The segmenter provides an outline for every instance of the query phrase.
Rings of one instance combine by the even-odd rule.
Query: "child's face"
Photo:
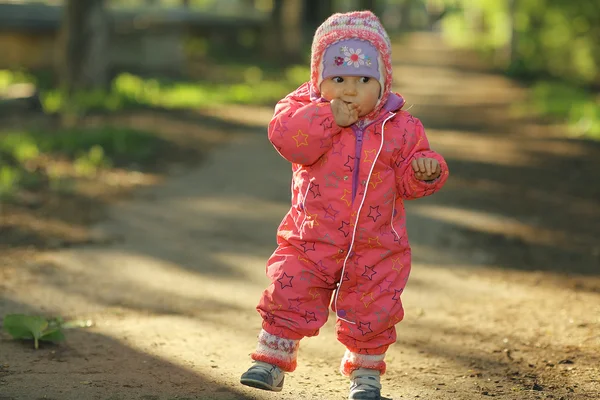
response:
[[[360,117],[367,115],[374,109],[380,96],[381,88],[379,83],[376,79],[368,77],[348,76],[336,76],[324,80],[321,84],[321,96],[329,101],[336,99],[340,99],[347,103],[357,104]]]

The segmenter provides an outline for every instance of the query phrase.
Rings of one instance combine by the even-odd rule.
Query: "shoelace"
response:
[[[372,376],[359,376],[355,378],[354,377],[352,387],[358,389],[366,389],[368,388],[362,386],[367,386],[376,388],[380,390],[382,387],[379,381],[376,377]]]

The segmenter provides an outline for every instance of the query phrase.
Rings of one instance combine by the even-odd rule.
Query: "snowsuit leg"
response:
[[[397,253],[378,262],[373,258],[371,263],[368,254],[364,257],[367,263],[349,265],[357,280],[344,289],[338,298],[337,306],[338,310],[346,310],[346,319],[337,318],[336,329],[337,339],[347,348],[341,363],[340,371],[344,375],[350,376],[353,370],[363,368],[379,370],[381,374],[385,373],[386,365],[384,358],[388,347],[396,341],[396,332],[395,325],[403,319],[404,311],[401,300],[401,296],[407,283],[410,272],[410,253]],[[350,324],[345,319],[356,322]]]
[[[300,339],[304,337],[316,336],[328,319],[329,305],[336,281],[321,264],[316,264],[307,257],[305,252],[286,242],[282,241],[267,263],[267,275],[271,280],[272,284],[265,290],[257,308],[263,319],[262,327],[256,351],[251,355],[254,360],[266,362],[276,365],[285,371],[292,372],[296,367],[296,358]],[[303,246],[313,246],[314,244],[304,242]]]

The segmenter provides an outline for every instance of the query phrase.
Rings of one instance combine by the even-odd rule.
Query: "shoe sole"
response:
[[[245,378],[240,380],[240,383],[247,386],[263,390],[278,392],[282,390],[282,386],[273,386],[269,385],[264,382],[256,380],[250,379]]]

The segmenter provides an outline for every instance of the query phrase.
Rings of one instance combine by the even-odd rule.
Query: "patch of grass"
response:
[[[535,113],[567,124],[571,135],[600,140],[600,95],[592,93],[583,89],[565,83],[549,82],[539,82],[532,87],[531,94],[531,104]]]
[[[21,188],[35,189],[45,185],[54,190],[68,189],[68,180],[75,178],[90,178],[103,169],[111,167],[126,167],[132,164],[142,166],[152,165],[157,154],[162,151],[167,144],[165,140],[146,132],[123,128],[102,127],[94,129],[74,129],[51,132],[33,131],[0,133],[0,197],[9,197]]]
[[[136,108],[141,106],[171,109],[190,109],[206,106],[235,104],[258,105],[272,105],[309,78],[309,69],[300,66],[287,68],[280,77],[267,76],[265,71],[257,67],[248,67],[241,69],[236,81],[217,82],[208,80],[190,81],[179,81],[151,78],[145,78],[127,73],[121,74],[115,78],[109,92],[90,92],[76,96],[73,103],[85,110],[108,110],[112,111]],[[47,112],[55,112],[61,109],[64,103],[64,99],[58,90],[46,90],[41,95],[44,108]]]

